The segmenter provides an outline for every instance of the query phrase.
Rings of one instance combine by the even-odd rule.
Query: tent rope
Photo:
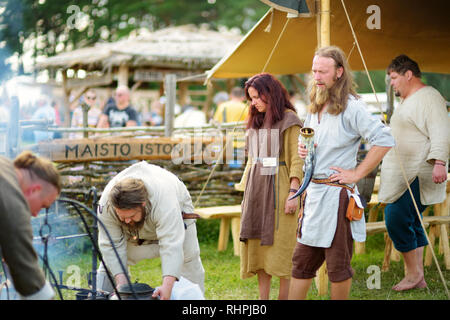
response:
[[[269,63],[272,58],[274,52],[278,45],[281,38],[284,33],[287,26],[290,20],[291,19],[287,18],[285,23],[281,32],[278,37],[276,42],[275,42],[274,46],[271,51],[262,70],[262,72],[266,72],[265,71]]]
[[[396,146],[393,147],[396,160],[397,160],[400,165],[402,175],[405,181],[412,200],[418,217],[431,250],[432,254],[434,260],[447,295],[450,301],[450,294],[446,284],[446,281],[441,270],[435,254],[433,246],[429,238],[422,218],[419,211],[407,178],[405,170],[403,165],[398,155],[397,151]],[[355,33],[349,16],[345,5],[344,0],[341,0],[342,5],[352,33],[354,39],[359,53],[362,60],[365,71],[378,104],[379,102],[371,77],[369,73],[366,65],[365,60],[361,51],[358,40]],[[383,122],[387,127],[387,124],[383,110],[380,105],[380,109],[383,116]]]
[[[194,204],[194,208],[196,208],[204,191],[212,176],[219,162],[219,159],[223,159],[223,154],[224,152],[227,148],[229,142],[230,142],[227,138],[224,149],[223,147],[206,181],[203,186],[203,187]],[[266,69],[272,57],[287,26],[290,19],[288,18],[285,23],[282,30],[277,39],[269,55],[261,72],[265,72]],[[239,119],[241,118],[244,112],[248,108],[244,108],[241,113]],[[234,135],[234,133],[237,126],[236,124],[233,128],[232,132]],[[269,25],[272,26],[272,19]],[[273,11],[272,14],[273,16]]]

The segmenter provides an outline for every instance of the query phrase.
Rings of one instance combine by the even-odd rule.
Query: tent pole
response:
[[[321,0],[320,11],[320,47],[328,46],[331,44],[330,37],[330,0]]]
[[[321,0],[315,0],[315,7],[316,25],[316,33],[317,43],[317,47],[320,47],[321,41],[321,15],[320,11],[321,3],[320,5]]]
[[[319,19],[318,24],[318,28],[320,28],[320,32],[317,33],[319,37],[318,42],[319,47],[323,47],[331,45],[330,36],[330,0],[320,0]],[[318,271],[318,275],[315,279],[315,281],[319,296],[323,296],[328,294],[328,283],[329,283],[327,267],[325,261]]]

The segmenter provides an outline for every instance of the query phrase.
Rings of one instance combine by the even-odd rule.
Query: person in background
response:
[[[83,111],[82,104],[85,103],[88,108],[88,116],[87,120],[88,127],[95,128],[97,125],[100,116],[102,112],[96,103],[97,97],[95,90],[90,89],[83,95],[82,99],[81,104],[76,107],[73,113],[71,123],[71,127],[76,128],[83,127]],[[68,136],[72,139],[80,139],[84,136],[82,132],[73,132]]]
[[[421,72],[417,62],[405,55],[400,55],[393,59],[387,70],[395,95],[401,98],[401,102],[394,110],[390,123],[392,133],[396,140],[396,149],[388,152],[381,165],[380,186],[378,197],[379,201],[387,204],[385,208],[385,220],[388,233],[396,249],[401,252],[405,265],[405,277],[397,284],[393,286],[393,290],[402,291],[417,288],[423,288],[427,286],[424,276],[423,263],[423,250],[428,243],[405,180],[402,174],[402,164],[421,217],[427,206],[443,202],[446,197],[446,187],[449,153],[449,136],[450,121],[447,114],[447,109],[445,100],[437,90],[430,86],[425,85],[421,80]]]
[[[6,263],[16,290],[22,299],[35,299],[39,300],[50,299],[54,296],[54,292],[50,285],[45,279],[44,274],[39,266],[38,257],[33,247],[33,235],[30,218],[37,216],[41,208],[49,208],[58,196],[61,190],[60,176],[55,166],[48,160],[34,155],[28,151],[24,151],[12,161],[4,157],[0,157],[0,250],[0,255]]]
[[[63,123],[63,115],[59,104],[56,100],[52,100],[51,103],[52,108],[54,109],[55,115],[55,124],[57,127],[61,127]],[[59,139],[62,138],[62,133],[60,132],[54,132],[53,138],[55,139]]]
[[[280,281],[278,299],[287,299],[292,263],[291,257],[295,246],[296,220],[299,207],[299,199],[288,200],[298,189],[302,178],[302,162],[297,153],[297,141],[302,124],[289,100],[288,93],[282,84],[274,77],[266,72],[254,76],[245,83],[246,100],[251,101],[247,126],[247,142],[248,160],[241,183],[245,185],[242,207],[242,215],[240,237],[241,241],[240,250],[241,261],[240,266],[241,279],[245,279],[257,275],[260,299],[265,300],[269,298],[272,277],[279,277]]]
[[[142,113],[142,120],[144,124],[144,125],[151,126],[159,126],[163,125],[163,119],[162,114],[164,107],[164,106],[160,101],[160,99],[155,99],[151,104],[149,108],[147,108],[146,112]]]
[[[192,105],[189,97],[188,97],[185,105],[181,109],[181,114],[175,117],[174,122],[174,128],[189,127],[194,127],[201,126],[207,123],[206,116],[204,112],[198,108]]]
[[[116,90],[114,103],[108,103],[105,107],[99,119],[97,126],[99,128],[128,127],[138,126],[138,114],[136,110],[130,105],[130,91],[128,87],[124,86],[119,86]]]
[[[245,121],[248,115],[248,105],[244,102],[246,99],[244,89],[240,87],[234,87],[231,91],[229,100],[219,104],[216,110],[213,118],[211,122],[217,124],[229,122],[238,122]],[[242,138],[243,134],[242,129],[231,128],[227,130],[227,141],[233,141],[233,159],[227,159],[227,163],[232,167],[239,167],[245,163],[245,158],[244,153],[245,143]]]
[[[211,109],[208,115],[208,121],[209,121],[213,120],[214,112],[214,110],[218,110],[217,109],[220,104],[225,102],[229,100],[229,94],[225,91],[220,91],[216,93],[213,98],[213,103],[214,103],[216,107]]]
[[[49,99],[45,96],[41,95],[36,102],[37,109],[33,114],[31,118],[33,120],[46,120],[46,125],[54,125],[56,118],[55,114],[55,110],[49,103]],[[46,130],[34,130],[34,137],[35,143],[42,141],[52,140],[54,137],[54,132]]]
[[[230,100],[219,104],[214,115],[213,120],[219,123],[234,122],[243,121],[246,119],[248,112],[248,106],[244,103],[245,99],[245,93],[242,87],[234,87],[231,91],[230,96]]]

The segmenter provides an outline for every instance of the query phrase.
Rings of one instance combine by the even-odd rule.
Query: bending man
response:
[[[32,244],[33,236],[31,221],[31,215],[36,217],[42,208],[49,208],[59,195],[61,188],[59,174],[51,162],[45,159],[37,157],[28,151],[23,151],[13,162],[6,158],[0,156],[0,191],[0,257],[4,259],[10,272],[15,289],[22,299],[29,299],[42,300],[51,299],[54,295],[54,291],[45,279],[44,274],[38,265],[38,258]]]
[[[184,184],[175,175],[164,169],[143,161],[131,166],[121,172],[108,183],[101,196],[99,210],[99,218],[105,225],[113,241],[112,245],[103,228],[99,225],[99,246],[107,266],[113,275],[117,287],[127,283],[126,275],[121,267],[113,250],[113,244],[119,254],[124,266],[133,265],[143,259],[149,259],[161,256],[163,282],[161,286],[154,294],[162,299],[170,299],[174,282],[182,276],[195,283],[204,291],[204,271],[201,261],[195,221],[186,215],[194,210],[191,198]],[[113,289],[108,279],[102,263],[99,269],[97,287],[112,293]]]

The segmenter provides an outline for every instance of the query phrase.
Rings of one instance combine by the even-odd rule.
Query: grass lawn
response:
[[[391,287],[402,279],[404,274],[402,261],[398,262],[391,261],[390,270],[386,272],[381,272],[384,248],[383,233],[368,237],[366,244],[366,254],[353,256],[352,265],[355,271],[352,284],[350,299],[355,300],[446,300],[447,296],[444,286],[434,263],[429,267],[425,267],[425,278],[429,288],[411,290],[401,293],[391,290]],[[240,279],[239,271],[240,258],[233,255],[233,246],[231,240],[226,251],[217,252],[217,241],[219,230],[219,220],[199,220],[198,225],[198,234],[201,251],[201,256],[205,272],[205,297],[209,300],[258,300],[258,285],[256,276],[245,280]],[[70,261],[65,261],[64,265],[57,265],[58,257],[52,258],[52,268],[59,279],[58,270],[63,270],[62,276],[64,285],[73,285],[77,275],[81,282],[80,287],[87,288],[87,274],[91,269],[91,258],[89,250],[84,246],[85,253],[77,255],[72,253]],[[161,260],[157,259],[141,261],[136,265],[131,267],[131,280],[146,283],[153,287],[159,286],[161,282]],[[330,300],[329,295],[323,296],[318,296],[314,281],[307,298],[311,300]],[[450,287],[450,271],[445,269],[442,255],[437,254],[440,267],[447,282],[447,287]],[[270,299],[277,299],[279,282],[278,278],[273,278]],[[65,301],[75,299],[75,292],[70,290],[62,290]],[[68,265],[77,266],[78,270],[69,270]],[[371,280],[376,279],[378,273],[379,287]],[[368,287],[376,285],[372,290]]]

